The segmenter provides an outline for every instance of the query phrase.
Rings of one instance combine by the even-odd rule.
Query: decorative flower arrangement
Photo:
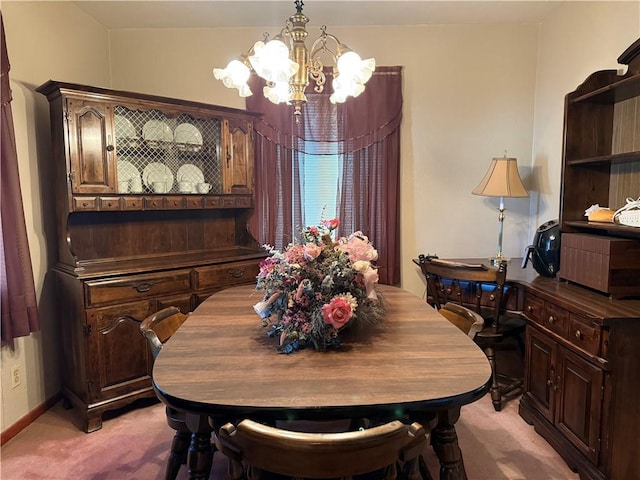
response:
[[[263,326],[269,328],[267,335],[279,338],[279,350],[284,353],[290,353],[309,346],[319,350],[340,346],[339,332],[349,326],[373,324],[381,320],[384,312],[383,305],[375,289],[379,274],[372,263],[377,259],[377,251],[361,231],[333,241],[332,233],[339,225],[338,219],[322,221],[320,226],[307,227],[301,231],[304,243],[288,245],[282,252],[267,245],[263,246],[270,254],[260,265],[256,288],[264,291],[264,298],[253,307],[263,320]]]

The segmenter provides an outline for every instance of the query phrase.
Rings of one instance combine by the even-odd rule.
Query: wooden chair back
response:
[[[485,323],[483,317],[477,313],[459,304],[448,302],[438,312],[473,340],[477,333],[483,329]]]
[[[488,298],[493,306],[489,317],[494,330],[498,329],[500,316],[506,303],[505,287],[507,270],[506,264],[502,263],[497,267],[491,267],[481,264],[469,264],[436,259],[427,259],[419,264],[426,279],[428,294],[437,309],[441,309],[447,302],[454,302],[460,305],[470,305],[479,314],[483,315],[483,305]]]
[[[235,426],[228,422],[218,432],[218,448],[230,458],[229,472],[232,480],[246,479],[257,480],[263,471],[298,478],[350,478],[357,475],[383,470],[385,480],[395,480],[397,474],[396,465],[398,461],[404,462],[403,471],[409,480],[418,480],[420,476],[418,457],[428,443],[428,434],[420,424],[406,425],[397,420],[368,429],[337,433],[315,433],[297,432],[264,425],[250,420],[243,420]],[[243,469],[242,462],[248,466]]]
[[[154,358],[158,354],[164,344],[184,322],[188,318],[188,314],[182,313],[179,308],[171,306],[163,309],[153,314],[146,318],[141,322],[140,329],[141,333],[146,337]]]

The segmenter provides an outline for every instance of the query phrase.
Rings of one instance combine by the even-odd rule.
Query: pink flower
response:
[[[353,313],[350,302],[346,299],[342,297],[335,297],[327,304],[323,305],[322,310],[321,308],[324,321],[337,329],[339,329],[346,325],[352,317]]]
[[[371,244],[366,236],[360,232],[355,232],[346,239],[342,239],[338,249],[347,253],[348,253],[350,260],[354,263],[358,261],[375,261],[378,257],[378,253]]]
[[[311,243],[307,243],[304,247],[304,253],[303,253],[305,260],[310,261],[308,262],[315,260],[320,254],[322,250],[323,249],[319,246],[315,244]]]
[[[340,224],[340,223],[339,219],[335,218],[334,219],[328,220],[323,221],[323,225],[329,229],[331,231],[337,229]]]
[[[377,295],[374,286],[378,282],[379,278],[377,269],[369,268],[363,274],[366,291],[369,299],[373,300],[377,299]]]
[[[312,235],[317,237],[319,232],[317,227],[313,226],[309,227],[309,232]]]
[[[259,277],[263,278],[267,278],[273,272],[279,262],[272,257],[267,257],[260,263],[259,267],[260,269],[259,273]]]
[[[301,244],[296,244],[288,247],[283,254],[286,260],[291,264],[303,263],[304,255],[304,248]]]

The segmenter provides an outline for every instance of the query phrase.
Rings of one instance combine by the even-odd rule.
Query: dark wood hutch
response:
[[[151,383],[152,358],[138,325],[147,315],[172,304],[188,313],[212,293],[228,286],[254,282],[260,261],[265,255],[246,227],[254,204],[253,114],[246,111],[148,95],[49,81],[36,89],[49,99],[53,147],[55,196],[58,238],[58,258],[54,270],[57,282],[63,358],[61,368],[64,400],[81,412],[86,433],[101,428],[103,412],[123,406],[141,398],[155,396]]]
[[[636,298],[621,298],[588,288],[580,283],[539,277],[524,284],[523,305],[528,322],[526,335],[525,390],[519,405],[520,414],[565,458],[570,467],[579,472],[581,479],[601,479],[623,480],[640,477],[640,299]],[[615,209],[625,205],[627,196],[635,199],[640,196],[640,39],[618,58],[619,63],[628,65],[627,73],[620,75],[615,69],[594,72],[574,91],[566,95],[560,215],[561,239],[578,237],[593,240],[592,244],[606,246],[622,239],[630,240],[636,252],[640,251],[640,228],[611,223],[589,222],[584,215],[585,209],[595,204]],[[583,251],[576,257],[579,262],[607,264],[614,282],[616,275],[621,285],[640,285],[640,256],[622,255],[626,258],[614,258],[612,251]],[[561,258],[560,279],[566,278]]]

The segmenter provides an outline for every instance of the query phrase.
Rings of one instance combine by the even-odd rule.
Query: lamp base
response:
[[[512,259],[502,256],[496,256],[494,257],[490,257],[489,260],[491,266],[496,267],[503,263],[505,264],[509,264],[511,260]]]

